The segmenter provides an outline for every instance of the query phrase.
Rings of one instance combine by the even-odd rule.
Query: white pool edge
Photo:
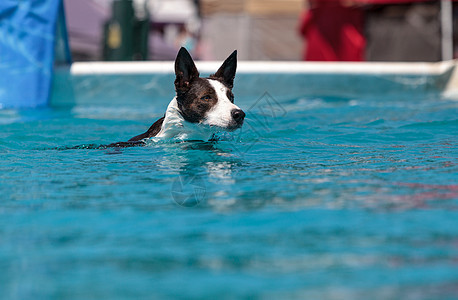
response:
[[[434,75],[439,75],[448,71],[457,65],[458,61],[447,61],[435,63],[405,63],[365,62],[283,62],[261,61],[239,61],[237,71],[239,73],[312,73],[321,74],[325,73],[340,74],[398,74],[421,75],[427,74]],[[173,73],[174,61],[161,61],[159,62],[77,62],[72,64],[70,71],[75,76],[81,75],[98,74],[130,74]],[[207,62],[196,62],[196,65],[200,72],[205,73],[210,73],[215,71],[221,64],[221,62],[205,61]]]

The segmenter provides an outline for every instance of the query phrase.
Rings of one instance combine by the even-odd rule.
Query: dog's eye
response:
[[[200,98],[202,100],[207,100],[207,101],[211,99],[211,96],[207,95]]]

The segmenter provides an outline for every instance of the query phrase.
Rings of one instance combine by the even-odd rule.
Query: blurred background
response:
[[[173,0],[64,0],[72,56],[75,61],[86,61],[173,60],[180,46],[184,46],[191,51],[194,57],[201,60],[222,60],[234,49],[238,49],[240,60],[276,60],[291,61],[296,60],[319,61],[436,61],[452,59],[457,56],[457,27],[458,6],[452,1],[382,0]]]

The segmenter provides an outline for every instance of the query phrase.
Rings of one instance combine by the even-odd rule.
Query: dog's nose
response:
[[[240,109],[235,109],[231,111],[231,114],[233,118],[237,123],[241,123],[244,119],[245,117],[245,113]]]

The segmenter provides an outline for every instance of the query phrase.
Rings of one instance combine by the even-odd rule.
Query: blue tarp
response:
[[[0,108],[19,107],[34,107],[46,105],[49,97],[53,66],[56,27],[59,10],[63,11],[61,0],[0,0]]]

